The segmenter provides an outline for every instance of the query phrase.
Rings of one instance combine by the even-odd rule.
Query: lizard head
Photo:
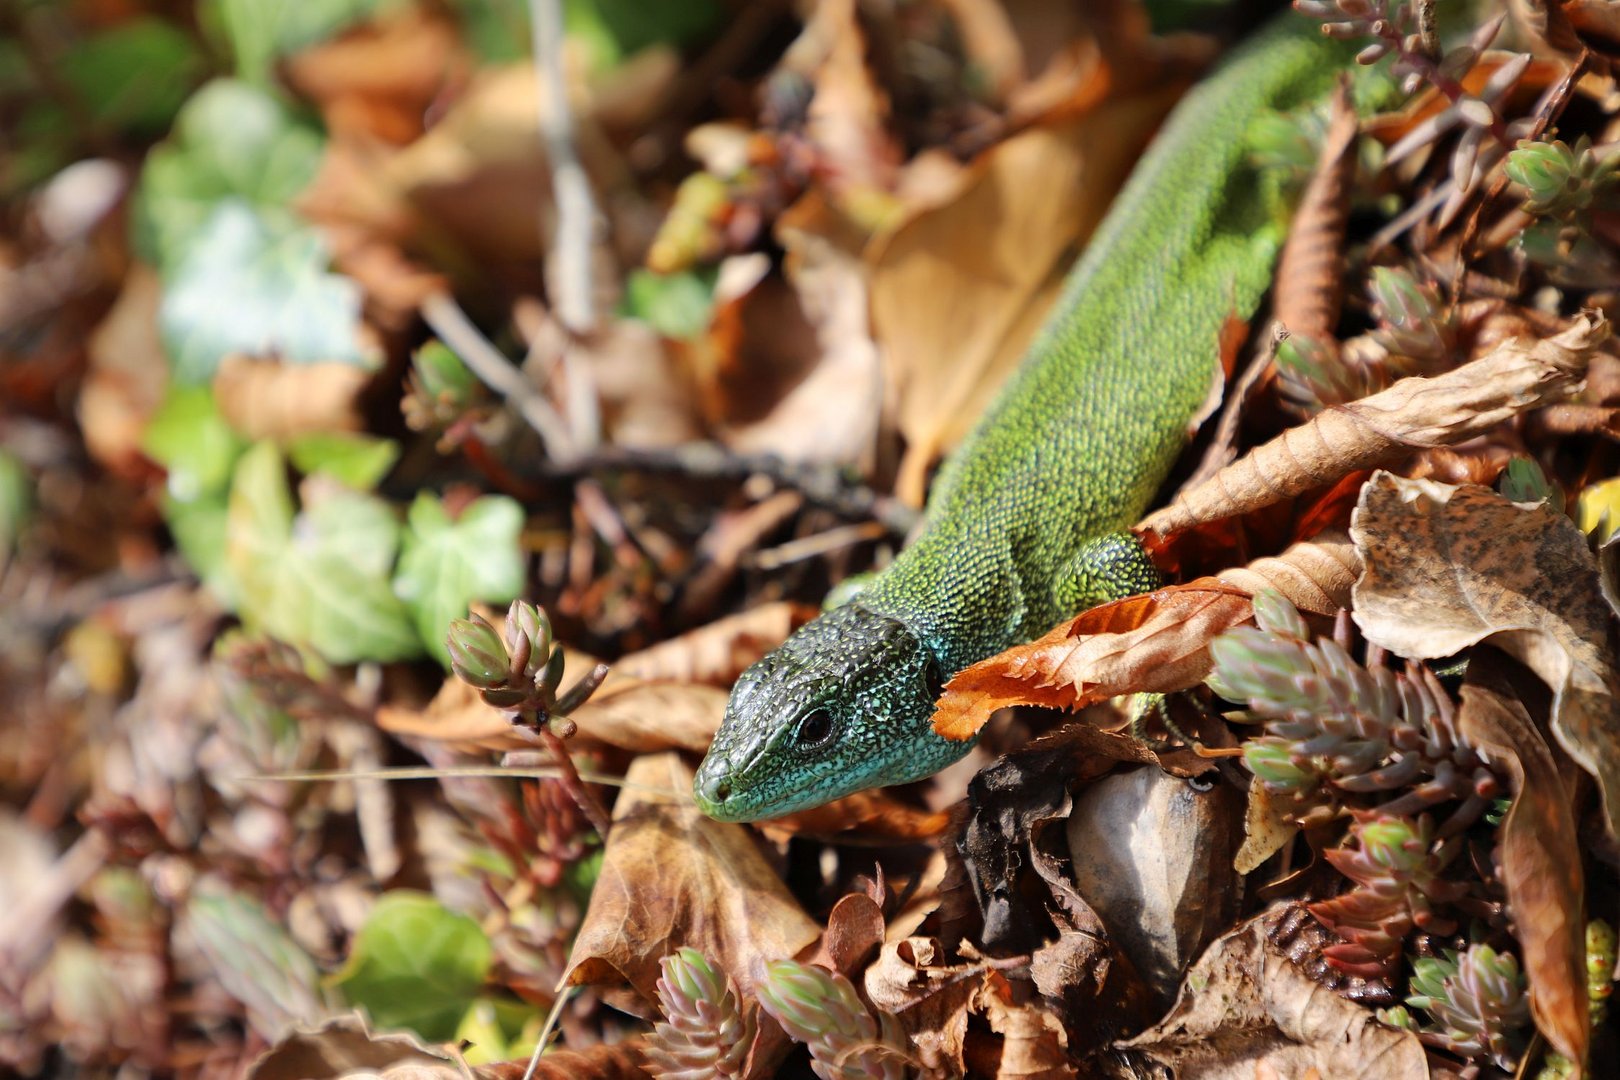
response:
[[[854,601],[807,624],[741,676],[732,691],[723,722],[694,780],[694,797],[705,814],[722,821],[751,821],[810,808],[862,789],[924,778],[965,754],[973,743],[945,740],[931,730],[933,706],[944,680],[939,662],[909,629],[897,620],[868,611]]]

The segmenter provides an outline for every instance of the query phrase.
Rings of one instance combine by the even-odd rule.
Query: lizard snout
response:
[[[730,762],[726,757],[707,759],[701,766],[696,780],[695,789],[698,800],[705,808],[722,806],[731,795]]]

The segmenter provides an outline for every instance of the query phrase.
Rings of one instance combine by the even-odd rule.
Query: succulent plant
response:
[[[665,1080],[722,1080],[743,1075],[756,1030],[755,1015],[742,1009],[734,985],[711,965],[702,953],[690,947],[663,958],[657,992],[666,1020],[655,1025],[647,1050],[647,1070]]]
[[[477,613],[451,622],[446,638],[453,671],[458,678],[479,690],[484,702],[494,707],[535,715],[542,720],[564,718],[592,695],[607,673],[607,665],[599,665],[562,694],[557,694],[564,672],[564,652],[553,640],[551,625],[543,609],[521,600],[512,603],[505,620],[504,635]]]
[[[1311,641],[1309,627],[1282,594],[1264,589],[1254,600],[1257,626],[1230,629],[1210,642],[1214,668],[1206,682],[1220,697],[1247,705],[1246,719],[1262,722],[1266,733],[1244,744],[1244,765],[1272,791],[1303,797],[1322,791],[1335,797],[1405,791],[1381,809],[1394,816],[1408,815],[1451,800],[1459,804],[1440,831],[1449,836],[1477,819],[1502,787],[1488,766],[1457,734],[1453,703],[1432,673],[1418,664],[1399,674],[1381,663],[1362,665],[1333,638]]]
[[[1421,282],[1407,269],[1395,267],[1375,267],[1369,285],[1373,314],[1380,325],[1374,336],[1389,352],[1388,367],[1397,375],[1432,374],[1455,365],[1458,342],[1457,316],[1454,310],[1443,304],[1433,284]]]
[[[1445,958],[1423,958],[1415,961],[1408,1006],[1430,1013],[1435,1025],[1420,1030],[1425,1041],[1471,1060],[1486,1060],[1505,1070],[1512,1071],[1522,1047],[1519,1036],[1531,1019],[1525,977],[1515,956],[1478,943],[1459,953],[1448,949]]]
[[[1597,154],[1584,134],[1572,148],[1561,140],[1539,141],[1521,140],[1505,160],[1504,169],[1509,179],[1526,191],[1525,209],[1533,215],[1567,218],[1586,211],[1613,190],[1620,167],[1620,159]]]
[[[792,1038],[807,1045],[812,1057],[812,1068],[821,1080],[902,1080],[910,1057],[904,1035],[893,1017],[882,1013],[880,1026],[858,997],[852,984],[842,975],[790,960],[779,960],[767,965],[759,988],[760,1004]]]
[[[1284,399],[1303,414],[1311,415],[1328,406],[1354,401],[1383,388],[1389,381],[1382,370],[1351,361],[1334,343],[1302,335],[1291,335],[1279,343],[1274,360],[1280,381],[1280,391]]]
[[[1323,950],[1324,959],[1340,970],[1369,977],[1388,976],[1400,959],[1403,940],[1414,928],[1441,934],[1454,932],[1457,924],[1437,913],[1436,906],[1458,901],[1467,889],[1463,883],[1443,879],[1442,874],[1461,848],[1456,842],[1437,842],[1432,821],[1427,815],[1414,822],[1381,813],[1363,818],[1352,827],[1347,846],[1323,853],[1331,865],[1356,885],[1353,889],[1337,897],[1309,905],[1311,914],[1345,940]]]

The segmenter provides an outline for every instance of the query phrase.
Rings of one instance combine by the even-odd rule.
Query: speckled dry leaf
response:
[[[1514,340],[1504,343],[1485,356],[1437,377],[1411,377],[1359,401],[1334,408],[1258,447],[1205,482],[1179,494],[1172,504],[1143,520],[1142,527],[1164,536],[1204,522],[1249,512],[1334,481],[1354,471],[1386,463],[1420,448],[1452,445],[1474,437],[1507,420],[1566,396],[1583,378],[1592,353],[1610,334],[1610,325],[1600,314],[1589,312],[1577,317],[1560,335],[1538,341]]]
[[[647,1001],[654,1001],[659,959],[683,945],[697,948],[735,979],[745,999],[751,995],[756,974],[766,961],[795,956],[818,940],[822,928],[805,914],[761,852],[751,832],[743,826],[712,821],[698,812],[689,795],[693,774],[676,753],[639,756],[628,769],[627,786],[617,802],[601,870],[570,958],[566,979],[571,984],[630,984]]]
[[[1175,101],[1175,86],[1151,94],[1102,103],[1075,119],[1031,128],[996,145],[976,162],[960,193],[949,202],[922,210],[875,239],[869,250],[872,326],[885,358],[885,374],[899,429],[908,442],[896,489],[901,498],[920,506],[930,466],[960,440],[1019,360],[1058,294],[1068,252],[1090,235],[1154,127]]]
[[[1488,488],[1406,480],[1380,471],[1365,486],[1350,530],[1365,568],[1354,589],[1355,620],[1368,640],[1401,656],[1422,659],[1450,656],[1485,640],[1509,653],[1535,671],[1555,692],[1551,727],[1563,748],[1598,781],[1611,835],[1620,836],[1620,684],[1609,609],[1603,598],[1597,564],[1582,534],[1565,515],[1544,505],[1515,505]]]
[[[1074,709],[1126,693],[1179,691],[1199,683],[1209,671],[1208,643],[1214,636],[1252,617],[1251,595],[1263,587],[1277,588],[1304,610],[1325,613],[1347,604],[1355,563],[1343,534],[1325,534],[1312,541],[1295,544],[1278,557],[1261,559],[1244,568],[1095,608],[1027,645],[1015,647],[961,671],[947,685],[934,716],[935,730],[947,738],[964,739],[973,736],[996,709],[1020,703]]]
[[[895,1015],[908,1035],[926,1077],[953,1077],[965,1075],[963,1050],[971,1006],[983,977],[982,964],[949,964],[944,961],[945,950],[937,938],[913,937],[888,942],[864,974],[864,990],[875,1008]]]
[[[1251,783],[1248,791],[1244,825],[1245,837],[1233,860],[1233,867],[1240,874],[1250,874],[1295,837],[1299,830],[1290,817],[1291,797],[1276,795],[1263,784]]]
[[[645,680],[696,683],[729,686],[741,672],[783,641],[790,633],[815,615],[814,609],[806,605],[780,601],[760,605],[742,613],[727,616],[701,627],[622,658],[613,666],[614,673]]]
[[[1498,864],[1511,907],[1530,989],[1531,1006],[1538,1028],[1553,1046],[1571,1060],[1585,1061],[1589,1038],[1585,958],[1584,880],[1581,851],[1570,796],[1550,748],[1523,706],[1506,688],[1489,679],[1477,680],[1471,664],[1469,684],[1464,686],[1457,724],[1460,733],[1492,761],[1503,763],[1514,778],[1512,805],[1499,830]]]
[[[372,375],[366,369],[347,363],[296,364],[234,355],[223,360],[212,386],[221,413],[237,432],[250,439],[282,439],[311,432],[360,431],[364,425],[359,413],[358,396]]]
[[[1303,1076],[1312,1068],[1325,1077],[1377,1077],[1381,1080],[1425,1080],[1429,1076],[1423,1048],[1416,1035],[1377,1024],[1372,1010],[1351,1002],[1312,980],[1266,939],[1266,914],[1244,923],[1213,944],[1188,972],[1175,1005],[1160,1023],[1117,1046],[1173,1070],[1176,1076],[1204,1080],[1252,1080],[1264,1066],[1283,1076]]]

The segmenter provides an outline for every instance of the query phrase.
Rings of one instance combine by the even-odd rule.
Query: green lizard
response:
[[[695,801],[713,819],[740,821],[783,815],[862,789],[920,779],[964,756],[973,742],[946,740],[931,730],[932,706],[947,678],[969,664],[1036,636],[1088,606],[1158,587],[1158,574],[1127,529],[1146,508],[1174,462],[1215,375],[1220,331],[1228,316],[1250,317],[1266,289],[1287,224],[1246,155],[1247,128],[1262,110],[1300,105],[1325,91],[1350,57],[1343,44],[1323,38],[1319,25],[1287,13],[1240,48],[1180,103],[1142,158],[1067,281],[1052,317],[1003,391],[942,471],[931,493],[922,530],[917,539],[850,601],[820,616],[743,674],[732,691],[723,723],[694,781]]]

